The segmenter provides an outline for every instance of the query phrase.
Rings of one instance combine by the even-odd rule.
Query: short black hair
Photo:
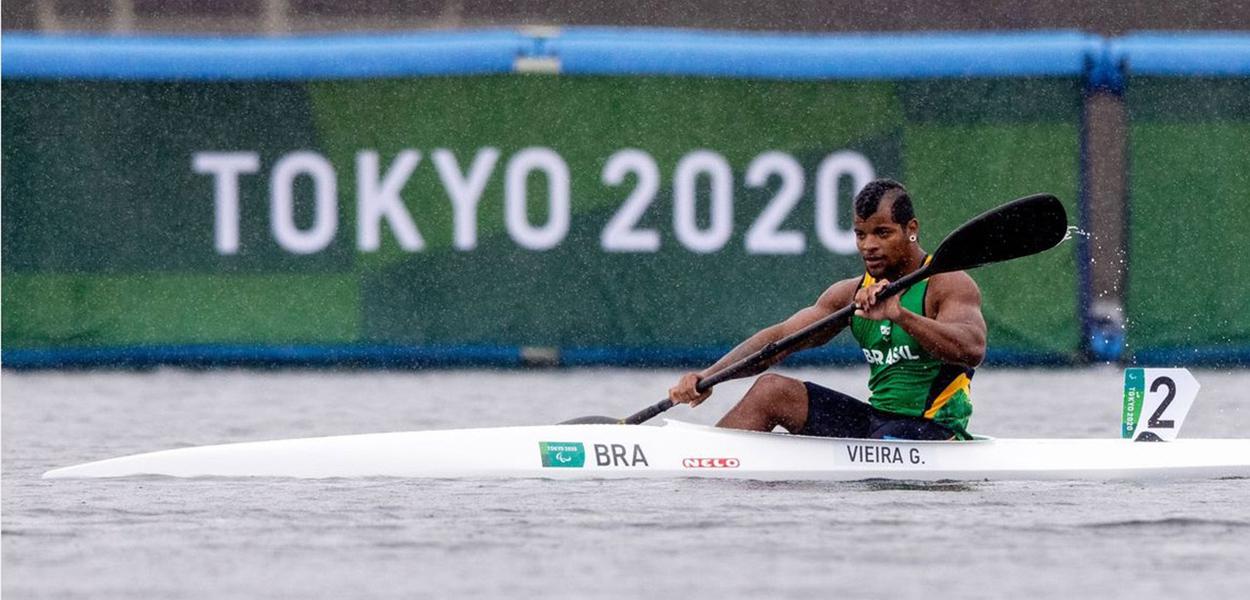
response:
[[[905,225],[915,218],[913,205],[908,193],[902,184],[891,179],[878,179],[870,182],[857,194],[854,200],[854,208],[856,215],[863,219],[867,219],[877,212],[880,203],[887,193],[894,191],[892,195],[894,199],[891,209],[893,221],[901,225]]]

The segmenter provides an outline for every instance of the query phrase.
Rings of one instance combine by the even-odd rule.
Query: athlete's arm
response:
[[[850,303],[859,284],[858,277],[837,282],[825,290],[813,305],[803,308],[785,320],[757,332],[707,368],[697,373],[686,373],[669,392],[669,397],[675,403],[688,403],[695,407],[711,394],[710,390],[701,394],[694,389],[698,381],[760,350],[770,343],[778,341],[830,315]],[[847,323],[839,323],[802,344],[782,352],[747,372],[740,374],[736,378],[749,377],[762,372],[797,351],[820,346],[828,342],[845,328]]]
[[[882,281],[858,292],[855,301],[861,307],[855,314],[870,319],[888,319],[903,328],[930,354],[941,361],[968,367],[977,367],[984,358],[986,347],[986,325],[981,312],[981,294],[974,281],[964,271],[936,275],[929,281],[926,304],[932,319],[901,307],[898,294],[878,303],[874,296],[890,282]]]

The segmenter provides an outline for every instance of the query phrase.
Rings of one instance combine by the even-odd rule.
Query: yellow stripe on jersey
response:
[[[931,406],[923,415],[927,419],[932,419],[947,402],[958,392],[962,390],[966,396],[970,396],[970,380],[966,374],[960,374],[937,396]]]

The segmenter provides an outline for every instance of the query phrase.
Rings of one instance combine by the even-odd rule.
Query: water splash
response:
[[[1087,239],[1091,238],[1091,233],[1083,230],[1076,226],[1068,226],[1066,229],[1065,234],[1060,243],[1072,240],[1076,236],[1080,236]]]

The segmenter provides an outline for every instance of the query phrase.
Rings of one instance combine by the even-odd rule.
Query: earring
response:
[[[917,236],[913,234],[909,237],[909,241],[914,242],[918,241],[917,240]]]

